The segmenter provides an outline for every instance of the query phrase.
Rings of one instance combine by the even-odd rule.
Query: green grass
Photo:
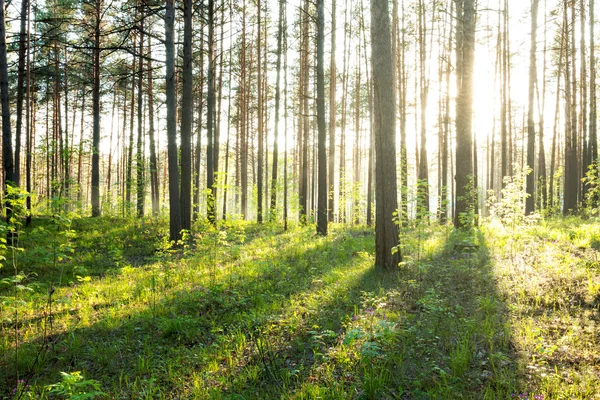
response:
[[[393,273],[374,270],[374,234],[366,227],[333,226],[327,238],[315,236],[313,227],[294,227],[287,233],[277,226],[229,222],[214,230],[202,223],[194,228],[187,242],[172,252],[165,240],[166,222],[161,220],[128,220],[101,218],[69,220],[43,219],[18,237],[24,251],[16,253],[16,269],[21,272],[23,291],[7,285],[0,292],[0,397],[13,398],[15,387],[22,398],[76,398],[77,393],[105,393],[107,398],[290,399],[369,399],[392,398],[421,399],[507,399],[511,397],[557,399],[600,398],[598,327],[600,296],[600,224],[576,219],[542,221],[535,225],[506,230],[498,224],[489,224],[474,232],[455,232],[446,227],[402,228],[404,263]],[[15,275],[9,252],[0,279]]]

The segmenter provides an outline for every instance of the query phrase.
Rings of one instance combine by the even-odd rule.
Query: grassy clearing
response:
[[[214,398],[247,399],[286,398],[299,399],[398,398],[415,399],[598,398],[600,382],[598,331],[600,280],[600,224],[575,220],[556,220],[508,230],[492,223],[472,233],[456,233],[445,227],[408,228],[401,234],[407,261],[393,274],[373,270],[374,234],[365,227],[334,226],[327,238],[316,237],[312,228],[297,227],[285,233],[279,227],[230,222],[215,230],[199,225],[184,248],[172,253],[163,239],[165,221],[84,220],[41,220],[36,228],[19,235],[24,252],[15,253],[23,290],[15,290],[15,282],[1,290],[0,396],[28,398],[68,398],[82,392],[110,398]],[[10,254],[0,277],[14,276]]]

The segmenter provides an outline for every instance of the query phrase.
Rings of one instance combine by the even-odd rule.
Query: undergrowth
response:
[[[599,267],[600,225],[576,219],[543,221],[506,229],[498,222],[485,223],[481,229],[463,232],[421,222],[415,227],[401,227],[402,251],[406,259],[395,272],[374,270],[374,234],[368,227],[333,226],[328,237],[315,236],[313,227],[294,227],[285,233],[279,226],[229,221],[215,228],[202,222],[184,235],[184,240],[174,251],[164,236],[168,229],[164,220],[81,219],[74,217],[40,219],[20,234],[20,251],[15,261],[25,286],[33,283],[13,302],[11,288],[1,288],[0,396],[7,398],[180,398],[249,399],[284,398],[301,399],[396,398],[419,399],[598,398],[598,341],[596,337],[600,288]],[[7,267],[0,270],[1,278],[13,276]]]

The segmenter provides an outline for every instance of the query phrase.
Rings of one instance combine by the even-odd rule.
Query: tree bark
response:
[[[530,57],[529,64],[528,110],[527,123],[528,136],[527,134],[527,167],[529,170],[526,180],[526,192],[527,196],[525,204],[525,214],[531,214],[534,212],[535,200],[535,176],[534,172],[535,152],[535,135],[534,112],[534,92],[537,81],[537,67],[536,62],[537,40],[537,18],[538,14],[539,0],[532,0],[531,15]]]
[[[177,242],[181,237],[181,232],[182,226],[180,208],[180,193],[176,125],[175,62],[174,29],[175,10],[174,5],[174,0],[166,0],[165,19],[165,45],[166,55],[165,59],[166,67],[166,78],[167,132],[169,187],[170,240]]]
[[[393,220],[394,214],[397,210],[397,201],[395,127],[395,103],[393,87],[394,82],[393,71],[393,63],[391,55],[390,21],[387,1],[371,0],[371,38],[374,92],[374,120],[376,155],[376,255],[375,266],[391,270],[397,267],[402,258],[398,243],[398,228]]]
[[[327,154],[326,143],[327,139],[325,109],[325,94],[324,71],[324,0],[317,0],[317,113],[318,135],[318,190],[317,213],[317,233],[324,236],[327,235],[328,227],[328,221],[327,204],[328,198],[327,194],[328,190],[327,183]]]
[[[192,0],[184,0],[183,5],[184,13],[183,74],[181,106],[181,121],[180,137],[181,143],[180,154],[181,176],[180,203],[179,205],[181,214],[181,228],[185,230],[191,230],[191,213],[192,159],[191,148],[193,105],[193,87],[192,24],[193,5]]]
[[[469,228],[473,223],[467,216],[476,201],[476,195],[473,191],[472,137],[473,77],[474,58],[475,14],[474,0],[457,0],[457,28],[456,32],[457,42],[457,90],[456,113],[456,190],[454,224],[456,228]]]

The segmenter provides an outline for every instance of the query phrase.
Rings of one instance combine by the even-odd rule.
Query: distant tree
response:
[[[164,23],[165,29],[165,39],[166,89],[166,114],[168,157],[169,193],[170,233],[170,240],[175,241],[180,240],[182,227],[180,207],[180,187],[176,123],[175,62],[174,28],[175,12],[174,4],[174,0],[166,0]]]
[[[281,80],[282,44],[283,40],[284,0],[279,0],[279,15],[278,20],[277,43],[276,77],[275,100],[274,134],[273,155],[273,159],[271,185],[271,195],[269,217],[273,221],[275,218],[276,213],[277,197],[278,162],[279,152],[279,132],[280,110],[281,88],[280,82]]]
[[[180,156],[181,174],[180,204],[181,220],[181,228],[187,230],[191,229],[191,205],[192,175],[192,158],[191,149],[192,127],[193,105],[193,88],[192,23],[193,5],[192,0],[183,0],[184,18],[183,53],[183,61],[181,111],[181,128],[180,132],[181,142]]]
[[[374,121],[376,156],[376,256],[375,265],[380,268],[393,269],[397,267],[402,258],[398,245],[398,228],[393,219],[394,215],[397,211],[396,149],[395,142],[395,110],[393,64],[391,53],[391,37],[388,1],[371,0],[371,38],[375,117]]]
[[[4,174],[2,184],[5,186],[13,184],[13,176],[14,170],[12,144],[12,136],[10,118],[10,107],[8,77],[7,50],[6,35],[6,27],[5,4],[4,0],[0,0],[0,102],[2,118],[2,150]],[[7,206],[7,220],[11,218],[10,210]]]
[[[336,0],[332,0],[331,9],[331,46],[329,80],[329,133],[328,188],[328,196],[329,200],[328,207],[328,221],[334,222],[335,204],[335,198],[334,194],[335,186],[335,172],[336,124],[337,107],[336,106],[336,84],[337,78],[335,52],[336,52]]]
[[[100,78],[100,69],[101,43],[102,5],[101,0],[95,0],[94,24],[93,59],[93,83],[92,96],[93,118],[92,155],[91,178],[91,192],[92,214],[93,218],[101,215],[100,205]]]
[[[324,236],[327,235],[328,226],[327,201],[328,197],[327,176],[327,158],[326,145],[327,135],[326,128],[325,105],[324,63],[324,0],[317,0],[317,113],[318,135],[318,186],[317,219],[317,233]]]
[[[566,31],[563,43],[565,44],[565,89],[564,93],[565,99],[565,126],[564,185],[563,214],[567,215],[573,213],[577,212],[578,192],[579,185],[578,180],[578,133],[577,96],[576,71],[575,60],[576,55],[575,46],[575,25],[576,17],[575,4],[564,0],[564,14]],[[569,24],[568,20],[569,16],[568,11],[571,7],[571,20]]]
[[[473,180],[472,142],[473,79],[475,23],[475,13],[474,0],[457,0],[456,61],[457,94],[456,107],[456,197],[455,201],[456,207],[454,218],[454,224],[456,228],[470,227],[470,221],[464,217],[475,201],[472,197],[475,195],[472,190]]]
[[[535,135],[534,112],[534,93],[537,82],[537,66],[536,62],[537,42],[537,18],[538,14],[539,0],[532,0],[531,13],[530,57],[529,64],[528,110],[527,123],[528,134],[527,137],[527,167],[531,170],[526,179],[526,192],[528,196],[526,199],[525,210],[526,214],[531,214],[534,210],[535,178],[534,170],[535,154]]]

